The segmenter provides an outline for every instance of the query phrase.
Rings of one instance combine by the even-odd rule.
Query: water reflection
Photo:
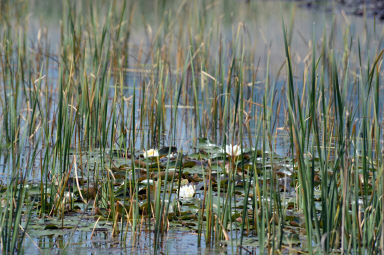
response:
[[[125,243],[121,241],[119,237],[111,238],[109,231],[95,231],[91,239],[91,232],[76,231],[74,234],[70,233],[62,235],[56,235],[54,234],[31,239],[27,238],[25,241],[25,247],[29,254],[52,254],[65,252],[69,254],[133,254],[150,254],[154,252],[153,247],[153,233],[142,231],[133,244],[129,233],[128,239]],[[163,236],[160,252],[164,254],[179,254],[187,252],[189,254],[232,254],[237,248],[225,243],[221,244],[214,248],[210,247],[205,247],[203,239],[201,247],[197,247],[197,234],[184,231],[171,231]],[[247,251],[256,249],[248,247]]]

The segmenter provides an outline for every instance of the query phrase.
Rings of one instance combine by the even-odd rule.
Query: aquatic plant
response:
[[[195,185],[191,184],[186,184],[188,185],[181,186],[178,192],[179,192],[180,199],[181,198],[192,198],[195,194],[196,190]]]
[[[225,150],[226,154],[232,157],[236,157],[240,155],[241,155],[241,149],[239,145],[234,145],[230,144],[225,146]]]
[[[155,158],[159,157],[159,153],[158,150],[154,149],[149,149],[151,150],[144,151],[143,155],[145,159],[146,158]]]
[[[275,22],[277,17],[259,9],[258,3],[206,0],[173,2],[155,1],[154,11],[147,15],[149,1],[94,1],[86,0],[79,2],[65,1],[60,10],[50,7],[60,20],[54,28],[40,29],[36,34],[27,26],[31,17],[41,9],[37,0],[36,6],[10,1],[0,2],[7,14],[0,17],[0,166],[2,170],[0,192],[2,205],[0,211],[1,249],[4,254],[21,252],[26,241],[37,247],[46,248],[45,238],[60,233],[68,239],[47,243],[52,247],[59,243],[64,250],[74,243],[71,239],[82,231],[90,234],[88,241],[102,232],[120,248],[154,247],[153,251],[167,253],[167,234],[177,231],[192,233],[198,247],[213,247],[236,253],[287,253],[292,252],[317,253],[379,253],[384,248],[384,182],[382,150],[382,111],[380,82],[382,78],[382,40],[384,35],[377,24],[366,21],[358,40],[348,16],[334,17],[334,21],[313,27],[313,37],[300,34],[293,7],[290,19],[277,33],[285,42],[274,39],[263,46],[256,40],[259,22]],[[148,236],[152,245],[143,245],[142,240]]]

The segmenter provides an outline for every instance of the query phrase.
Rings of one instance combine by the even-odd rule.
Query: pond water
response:
[[[154,253],[153,242],[153,234],[142,232],[134,245],[131,241],[127,241],[126,247],[122,247],[119,238],[111,238],[109,230],[103,231],[102,229],[95,231],[91,238],[91,231],[52,231],[46,235],[38,238],[29,239],[27,238],[25,242],[26,250],[27,254],[64,254],[62,253],[72,254],[150,254]],[[192,234],[187,230],[173,230],[163,236],[164,240],[161,251],[166,254],[179,254],[183,253],[192,254],[221,254],[236,253],[235,248],[228,248],[228,244],[223,244],[223,247],[213,248],[205,246],[204,239],[201,247],[197,247],[198,238],[196,234]]]
[[[211,48],[210,57],[215,64],[218,60],[217,48],[221,40],[224,45],[232,44],[240,23],[244,54],[252,54],[250,62],[257,71],[255,78],[247,77],[246,81],[255,79],[253,83],[254,90],[248,89],[244,90],[244,98],[251,99],[255,103],[261,104],[264,96],[266,67],[269,55],[269,85],[275,84],[273,93],[277,94],[275,100],[281,102],[280,107],[285,107],[286,86],[285,59],[282,22],[292,29],[291,41],[292,57],[295,64],[295,84],[300,94],[303,86],[302,74],[309,61],[308,57],[312,47],[312,38],[319,40],[324,37],[333,37],[332,44],[335,54],[342,56],[345,42],[344,34],[347,30],[352,39],[351,44],[355,45],[359,43],[364,46],[362,50],[366,59],[373,58],[382,45],[381,32],[384,26],[373,19],[346,15],[342,9],[336,8],[327,2],[314,6],[317,8],[306,8],[290,1],[251,1],[250,5],[244,1],[227,1],[223,4],[216,2],[207,8],[215,26],[204,28],[201,32],[209,35]],[[156,9],[148,8],[149,3],[142,1],[135,10],[129,46],[131,59],[128,59],[124,80],[126,84],[123,94],[126,98],[130,98],[135,90],[136,96],[136,108],[138,132],[135,147],[139,151],[159,141],[163,147],[172,144],[186,152],[191,152],[201,136],[208,137],[219,144],[223,142],[223,136],[215,137],[216,130],[207,128],[213,125],[209,119],[211,103],[221,99],[209,97],[212,81],[201,74],[196,74],[197,79],[205,80],[209,87],[198,92],[198,108],[200,112],[197,116],[192,98],[192,88],[188,88],[181,97],[176,116],[177,121],[173,141],[170,138],[173,118],[172,113],[172,95],[176,85],[171,83],[172,88],[165,95],[164,121],[160,137],[155,139],[146,135],[151,127],[147,120],[138,119],[143,104],[150,103],[150,92],[159,77],[154,78],[148,58],[139,60],[135,57],[142,51],[150,50],[152,42],[148,30],[153,34],[162,29],[156,17]],[[32,44],[43,31],[47,36],[52,59],[59,58],[58,51],[60,40],[60,22],[62,14],[62,5],[35,0],[30,8],[28,39]],[[275,150],[283,155],[288,153],[286,131],[282,129],[287,120],[284,109],[277,112],[278,103],[274,102],[273,109],[276,115],[275,120],[277,129]],[[58,75],[56,61],[51,61],[48,86],[57,86]],[[250,146],[255,143],[256,125],[250,121],[250,135],[243,139],[244,146]],[[113,96],[116,91],[116,77],[111,77],[109,95],[109,107],[112,107]],[[358,69],[358,52],[350,52],[350,70]],[[360,99],[356,86],[351,85],[349,99],[357,104]],[[171,61],[176,57],[178,46],[171,39],[168,51]],[[171,72],[170,79],[177,80],[178,72]],[[223,59],[225,65],[229,65],[230,55]],[[123,115],[128,115],[132,109],[126,107]],[[57,104],[57,94],[53,94],[53,99]],[[382,86],[380,88],[380,97],[384,95]],[[143,95],[147,95],[147,101],[142,101]],[[255,110],[248,108],[248,113]],[[358,111],[355,118],[360,118]],[[232,95],[231,102],[236,101]],[[178,28],[174,25],[170,30]],[[234,143],[240,142],[232,139]],[[143,19],[139,20],[141,14]]]

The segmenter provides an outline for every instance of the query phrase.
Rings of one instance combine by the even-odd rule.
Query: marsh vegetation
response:
[[[373,19],[352,17],[338,11],[331,13],[297,9],[294,3],[279,2],[198,0],[194,1],[47,1],[0,1],[0,198],[1,253],[89,253],[96,252],[175,253],[186,250],[192,253],[294,254],[298,253],[321,254],[325,253],[368,254],[382,253],[384,249],[384,209],[382,72],[384,27]]]

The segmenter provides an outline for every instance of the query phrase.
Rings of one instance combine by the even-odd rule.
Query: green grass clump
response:
[[[1,206],[0,211],[1,249],[4,254],[21,252],[26,236],[38,247],[37,222],[58,220],[53,224],[46,224],[43,230],[57,229],[71,231],[64,247],[68,247],[87,215],[93,219],[89,231],[91,240],[103,223],[109,236],[122,248],[140,249],[143,235],[150,233],[153,252],[166,251],[166,232],[181,230],[196,233],[197,247],[226,247],[232,252],[286,253],[295,251],[309,253],[380,253],[384,248],[383,200],[384,186],[382,148],[382,117],[381,88],[383,51],[382,47],[383,32],[378,29],[379,25],[366,20],[357,40],[354,23],[344,16],[343,25],[336,25],[342,18],[334,16],[333,21],[313,25],[312,36],[300,35],[300,21],[295,20],[297,9],[292,8],[289,25],[275,28],[277,36],[273,41],[258,45],[256,30],[259,24],[286,20],[286,13],[272,19],[259,8],[261,4],[208,0],[171,2],[155,1],[154,10],[148,13],[150,1],[66,1],[52,8],[51,16],[42,17],[36,33],[28,21],[41,12],[41,2],[3,1],[0,6],[8,15],[0,15],[0,116]],[[181,191],[186,183],[197,186],[195,198],[185,199]],[[160,155],[146,158],[144,151],[151,149]],[[75,214],[79,221],[70,226],[67,219]],[[267,11],[274,11],[270,4],[263,3]],[[284,3],[283,8],[293,5]],[[281,140],[288,142],[279,146]]]

